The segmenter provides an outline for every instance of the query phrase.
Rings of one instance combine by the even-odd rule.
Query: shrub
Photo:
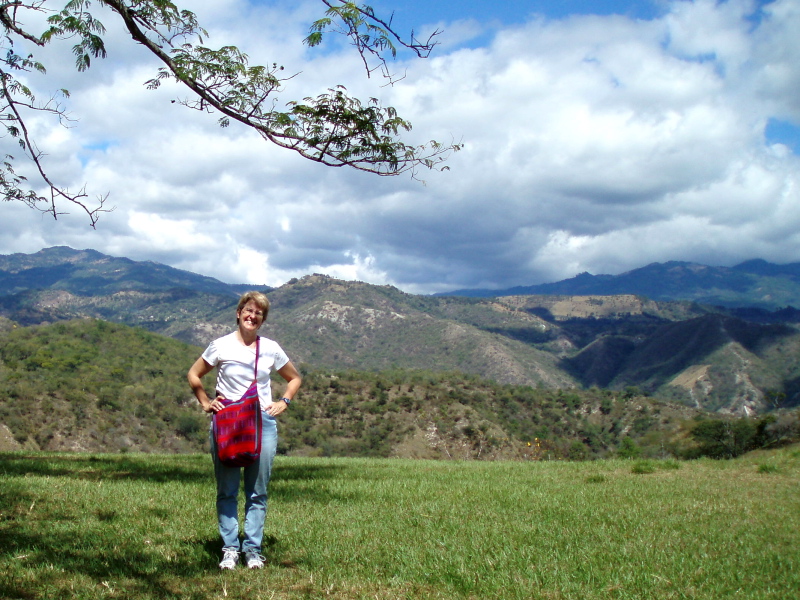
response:
[[[779,416],[773,421],[766,424],[764,428],[764,434],[766,437],[766,443],[771,444],[781,444],[793,442],[800,439],[800,413],[795,412],[784,414]]]
[[[701,421],[692,429],[691,434],[698,445],[691,453],[689,457],[705,456],[719,459],[736,457],[754,448],[757,431],[756,424],[748,419],[741,419],[734,421],[710,419]]]
[[[587,459],[589,454],[589,450],[586,445],[581,442],[576,440],[571,443],[569,447],[567,456],[569,460],[578,461],[582,461]]]
[[[204,429],[205,421],[200,415],[192,414],[183,414],[178,417],[176,425],[176,432],[186,438],[194,437],[198,433]]]
[[[641,449],[632,438],[628,437],[623,438],[617,451],[618,457],[625,459],[631,459],[638,458],[642,453]]]

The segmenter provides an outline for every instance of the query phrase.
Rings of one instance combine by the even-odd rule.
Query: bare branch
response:
[[[45,42],[40,38],[29,33],[18,26],[16,16],[19,9],[24,8],[35,11],[44,12],[42,6],[45,0],[39,0],[26,4],[20,1],[0,2],[0,22],[6,30],[12,32],[25,39],[39,46],[44,46]],[[9,10],[12,11],[13,15],[9,14]]]
[[[12,135],[19,138],[20,147],[33,162],[40,176],[49,188],[49,199],[36,195],[32,190],[27,193],[11,190],[11,195],[7,189],[5,200],[22,200],[29,206],[52,214],[54,218],[63,213],[57,210],[57,201],[63,200],[80,207],[89,217],[91,227],[95,228],[100,213],[110,211],[104,207],[107,196],[98,199],[98,206],[91,209],[85,201],[87,197],[84,188],[76,194],[70,193],[68,189],[59,187],[51,181],[45,170],[41,160],[43,155],[30,136],[26,123],[20,111],[20,107],[54,113],[61,118],[66,117],[62,111],[49,107],[49,103],[43,107],[38,107],[31,103],[17,102],[8,82],[15,82],[6,71],[0,70],[0,84],[2,95],[6,102],[6,109],[12,114],[5,116],[4,120],[14,122]],[[5,170],[12,178],[2,177],[3,187],[8,187],[9,182],[21,183],[26,178],[16,177],[8,162],[5,162]],[[46,203],[46,208],[40,208],[42,202]],[[32,101],[34,96],[29,95]]]
[[[350,0],[320,0],[327,6],[326,17],[315,22],[311,26],[309,35],[304,42],[311,47],[321,44],[325,31],[332,30],[349,38],[360,54],[368,76],[378,69],[389,82],[389,86],[400,80],[393,75],[388,67],[387,52],[392,58],[396,57],[396,44],[413,52],[420,58],[427,58],[438,43],[437,39],[441,32],[438,28],[423,42],[418,41],[412,29],[410,37],[406,39],[396,32],[392,25],[392,16],[388,21],[378,17],[370,6],[366,5],[359,6]],[[377,62],[376,66],[370,66],[369,61],[370,57]]]

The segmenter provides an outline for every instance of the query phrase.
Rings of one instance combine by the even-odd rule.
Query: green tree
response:
[[[621,441],[617,452],[619,457],[625,459],[630,459],[639,458],[641,455],[641,449],[631,437],[624,437]]]
[[[569,460],[578,461],[586,460],[589,456],[589,449],[581,442],[577,440],[573,440],[568,449],[567,455]]]
[[[698,444],[696,451],[697,455],[715,458],[734,458],[754,448],[754,441],[757,433],[756,424],[747,419],[725,420],[708,419],[701,421],[695,425],[691,431],[691,435]]]
[[[122,22],[133,40],[148,49],[162,65],[146,85],[153,90],[166,80],[175,80],[190,90],[189,98],[176,101],[189,108],[218,114],[218,123],[225,128],[235,121],[257,131],[265,140],[327,166],[347,166],[379,175],[417,174],[419,168],[445,168],[442,163],[448,153],[460,147],[432,141],[425,145],[411,146],[401,140],[402,133],[411,130],[411,124],[399,116],[394,108],[382,106],[376,98],[363,101],[349,95],[341,84],[314,98],[287,101],[279,111],[276,97],[289,77],[276,62],[270,67],[250,65],[248,56],[233,45],[215,49],[203,45],[208,34],[193,12],[181,9],[170,0],[68,0],[62,9],[60,0],[1,0],[0,5],[0,27],[4,30],[0,47],[0,115],[6,135],[17,140],[24,155],[32,160],[49,192],[47,197],[39,195],[14,168],[14,157],[8,154],[0,166],[0,185],[5,200],[15,200],[58,216],[62,200],[77,206],[88,214],[92,227],[105,209],[106,196],[91,204],[84,189],[73,191],[61,187],[48,176],[40,149],[25,123],[33,111],[48,113],[63,123],[69,117],[57,98],[69,96],[67,89],[42,102],[24,82],[26,72],[46,72],[45,65],[21,48],[42,47],[57,41],[70,40],[79,72],[90,68],[93,59],[106,57],[104,40],[105,26],[89,12],[96,8],[108,8]],[[380,18],[371,7],[344,0],[321,0],[326,7],[324,17],[311,24],[306,43],[311,48],[320,44],[329,31],[346,35],[361,55],[368,75],[378,71],[392,83],[396,80],[386,65],[401,46],[424,58],[432,51],[438,31],[422,43],[412,36],[408,41],[393,31],[391,23]],[[26,28],[38,13],[47,16],[48,29],[40,33]]]

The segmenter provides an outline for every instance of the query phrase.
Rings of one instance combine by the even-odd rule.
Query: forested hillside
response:
[[[643,396],[633,387],[620,392],[592,388],[588,390],[559,390],[497,383],[466,373],[398,369],[375,372],[305,369],[302,393],[281,418],[281,454],[322,456],[389,456],[423,458],[490,459],[583,459],[614,455],[689,456],[699,445],[693,432],[701,423],[742,423],[714,418],[704,411]],[[20,448],[52,450],[170,452],[205,451],[209,421],[188,389],[185,374],[202,349],[143,330],[97,320],[84,319],[24,328],[6,320],[0,321],[0,425],[11,435],[0,435],[0,449]],[[746,421],[746,444],[780,443],[799,433],[795,414]],[[729,438],[728,428],[717,437]],[[208,378],[209,392],[213,387],[213,377]]]
[[[352,370],[376,372],[399,369],[465,373],[503,384],[570,390],[600,387],[619,393],[632,385],[653,396],[725,414],[756,415],[800,405],[800,312],[789,307],[774,311],[751,307],[731,309],[688,302],[658,301],[635,295],[521,295],[492,298],[436,297],[407,294],[393,287],[339,280],[322,275],[309,275],[268,291],[273,307],[262,333],[279,341],[295,361],[309,370]],[[200,347],[233,329],[235,304],[243,286],[234,286],[153,263],[142,263],[69,248],[50,248],[34,254],[0,257],[0,314],[21,325],[45,324],[80,318],[98,319],[139,327]],[[673,264],[672,287],[678,290],[681,277],[690,283],[735,281],[719,274]],[[766,277],[794,277],[791,268],[759,263],[747,268]]]
[[[186,372],[201,351],[176,340],[152,334],[144,330],[98,320],[83,319],[42,326],[18,327],[5,321],[0,343],[0,422],[9,428],[17,442],[26,448],[61,450],[124,450],[181,452],[198,450],[202,444],[203,432],[207,427],[206,419],[187,393]]]

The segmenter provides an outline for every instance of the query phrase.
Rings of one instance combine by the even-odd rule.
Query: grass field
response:
[[[426,599],[435,598],[582,599],[742,598],[753,599],[795,599],[800,589],[800,450],[796,448],[754,453],[733,461],[637,462],[617,460],[590,462],[469,462],[278,458],[272,484],[264,552],[268,563],[262,571],[220,572],[210,459],[206,456],[103,455],[0,453],[0,597],[6,599],[121,598],[137,600],[176,598],[297,599],[301,598]]]

